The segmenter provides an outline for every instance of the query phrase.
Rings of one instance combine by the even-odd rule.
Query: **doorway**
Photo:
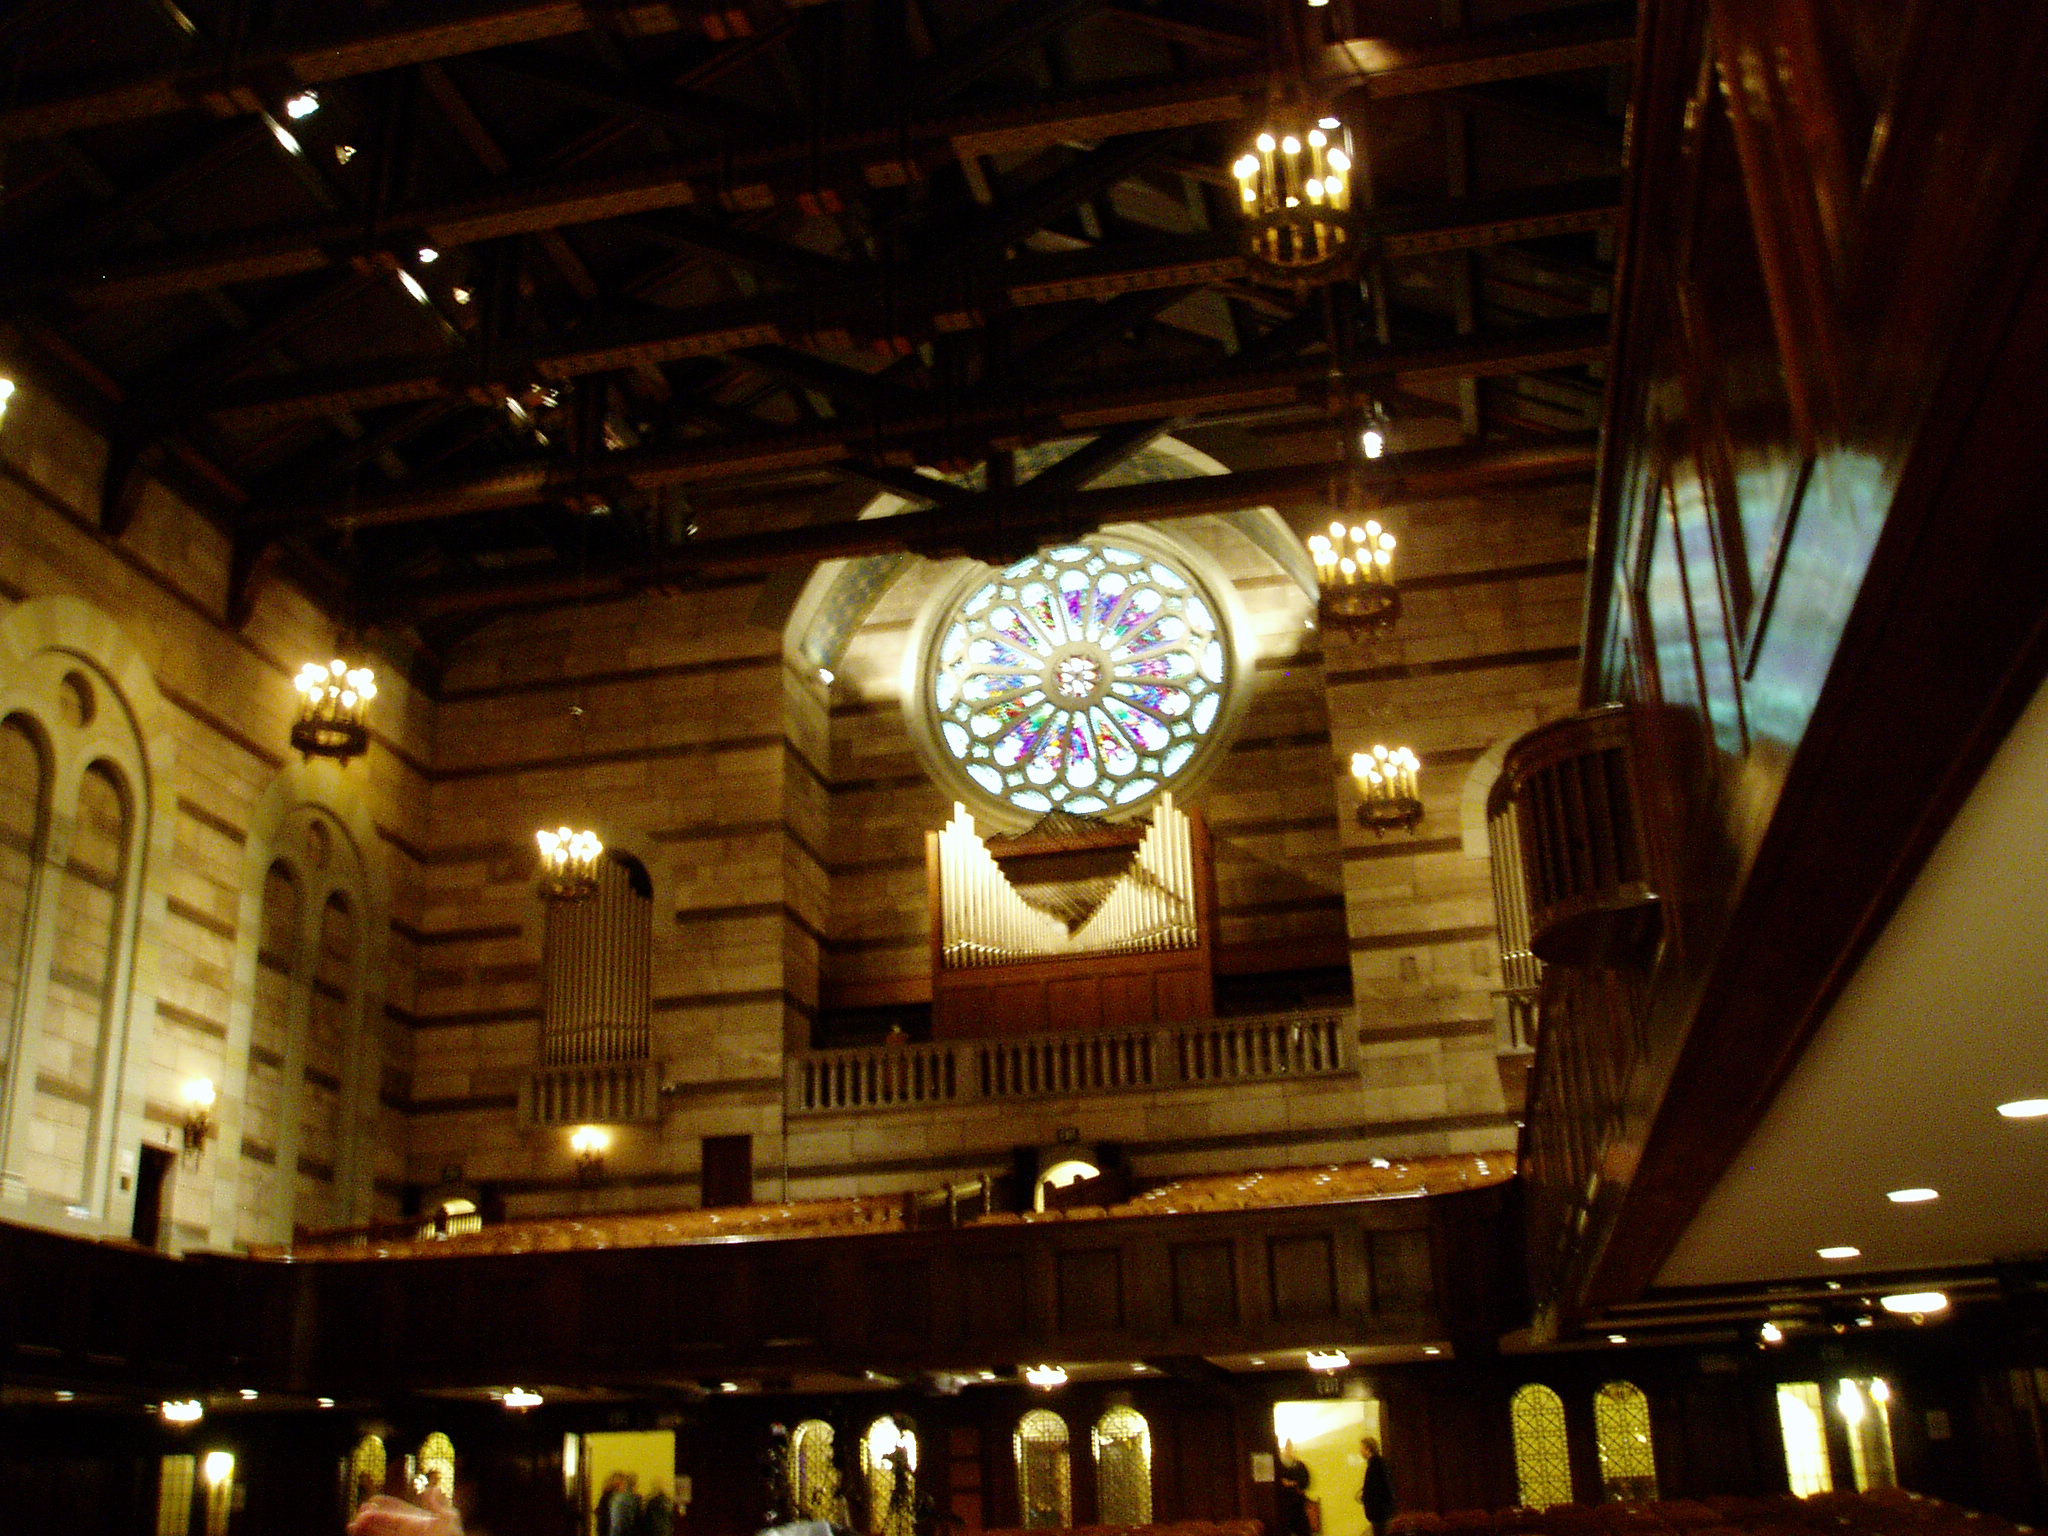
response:
[[[701,1204],[705,1208],[742,1206],[753,1203],[753,1178],[751,1136],[747,1134],[702,1137],[701,1170]]]
[[[595,1432],[580,1436],[581,1500],[582,1523],[578,1529],[593,1536],[606,1536],[603,1504],[615,1478],[625,1482],[640,1505],[657,1495],[670,1501],[675,1522],[679,1525],[688,1500],[675,1475],[675,1435],[673,1431]]]
[[[1315,1503],[1311,1515],[1320,1536],[1366,1536],[1367,1525],[1359,1496],[1364,1476],[1364,1461],[1359,1442],[1366,1435],[1381,1439],[1381,1405],[1377,1399],[1317,1399],[1276,1402],[1273,1407],[1274,1434],[1284,1456],[1288,1449],[1309,1469],[1308,1498]]]
[[[163,1221],[171,1175],[175,1165],[175,1155],[168,1149],[143,1144],[140,1149],[136,1194],[131,1225],[131,1239],[139,1245],[152,1250],[161,1249]]]

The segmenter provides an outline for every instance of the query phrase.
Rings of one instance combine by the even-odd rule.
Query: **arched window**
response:
[[[1511,1422],[1520,1502],[1523,1507],[1538,1509],[1571,1502],[1572,1490],[1566,1417],[1562,1400],[1552,1388],[1539,1383],[1529,1383],[1516,1390],[1511,1400]]]
[[[55,933],[42,1012],[40,1045],[34,1088],[36,1116],[46,1127],[47,1141],[32,1157],[31,1181],[36,1187],[74,1202],[86,1202],[92,1175],[108,1043],[116,1000],[113,995],[122,948],[124,883],[131,830],[131,807],[126,789],[110,765],[95,761],[80,779],[69,855],[56,883]]]
[[[456,1466],[455,1452],[451,1440],[445,1433],[435,1432],[428,1435],[422,1443],[417,1458],[419,1476],[424,1479],[423,1487],[438,1487],[441,1492],[452,1498],[455,1484]]]
[[[1014,1431],[1013,1442],[1023,1526],[1028,1529],[1064,1529],[1072,1526],[1071,1470],[1068,1426],[1060,1416],[1044,1408],[1027,1411]]]
[[[336,1174],[341,1152],[343,1086],[347,1067],[348,1035],[352,1012],[357,924],[349,898],[339,890],[329,893],[320,912],[303,1059],[298,1083],[299,1129],[294,1170],[298,1179],[294,1222],[313,1228],[343,1224],[344,1214],[337,1197]]]
[[[790,1501],[794,1519],[839,1522],[839,1478],[833,1456],[834,1438],[832,1426],[821,1420],[807,1420],[797,1425],[792,1435],[788,1466]]]
[[[30,901],[47,834],[49,763],[42,741],[24,719],[14,716],[0,722],[0,1126],[6,1125],[12,1064],[17,1053],[17,1021],[23,989],[23,970],[28,958]]]
[[[356,1445],[349,1460],[348,1499],[350,1511],[355,1510],[370,1498],[383,1490],[387,1465],[386,1447],[382,1439],[373,1434],[364,1436]]]
[[[1594,1400],[1596,1442],[1605,1497],[1612,1501],[1646,1501],[1658,1498],[1649,1404],[1646,1395],[1632,1383],[1616,1380],[1599,1387]]]
[[[1151,1445],[1148,1423],[1142,1414],[1128,1406],[1113,1406],[1102,1415],[1090,1433],[1097,1472],[1098,1521],[1106,1525],[1149,1525],[1152,1520]]]
[[[644,864],[628,855],[609,849],[599,865],[599,887],[592,900],[548,905],[543,939],[543,1065],[552,1067],[642,1061],[650,1055],[652,883]]]
[[[869,1487],[871,1532],[878,1536],[913,1536],[916,1499],[917,1438],[913,1422],[905,1415],[883,1415],[871,1423],[862,1440],[862,1465]]]

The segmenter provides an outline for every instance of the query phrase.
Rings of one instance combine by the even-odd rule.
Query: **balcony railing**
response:
[[[914,1107],[1329,1076],[1357,1070],[1356,1025],[1350,1010],[1327,1010],[1146,1028],[865,1047],[809,1053],[790,1060],[787,1106],[792,1114]]]
[[[523,1122],[535,1126],[656,1122],[661,1116],[662,1063],[649,1059],[634,1061],[544,1067],[532,1073],[523,1086],[521,1107]]]

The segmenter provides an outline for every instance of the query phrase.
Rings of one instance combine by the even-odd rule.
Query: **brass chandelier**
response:
[[[1354,754],[1350,764],[1362,798],[1358,813],[1360,822],[1379,836],[1392,829],[1413,832],[1424,816],[1418,781],[1421,762],[1414,752],[1405,746],[1375,745],[1370,751]]]
[[[373,670],[336,658],[325,664],[308,661],[293,680],[299,696],[298,712],[290,731],[290,744],[306,758],[324,756],[345,763],[368,749],[367,707],[377,693]]]
[[[1260,130],[1232,166],[1246,227],[1248,261],[1263,276],[1304,288],[1334,281],[1354,271],[1361,251],[1352,218],[1358,170],[1350,132],[1336,116],[1317,112],[1298,100],[1282,98],[1275,102]]]
[[[1318,620],[1323,629],[1336,628],[1351,634],[1384,632],[1391,629],[1399,617],[1400,599],[1392,564],[1396,540],[1377,520],[1347,526],[1341,519],[1330,523],[1328,533],[1315,533],[1306,541],[1316,565],[1319,589]]]
[[[540,830],[536,835],[540,859],[539,888],[543,897],[551,902],[570,903],[587,900],[597,891],[599,861],[603,854],[603,845],[595,833],[587,830],[579,831],[564,826],[554,830]]]

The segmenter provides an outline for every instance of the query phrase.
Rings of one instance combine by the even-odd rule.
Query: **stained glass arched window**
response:
[[[1072,1526],[1071,1471],[1068,1428],[1061,1416],[1046,1409],[1033,1409],[1021,1417],[1013,1437],[1023,1527],[1030,1529],[1063,1529]]]
[[[861,1441],[862,1467],[868,1481],[870,1530],[877,1536],[913,1536],[916,1500],[917,1437],[913,1423],[903,1415],[883,1415],[871,1423]]]
[[[426,1480],[425,1486],[437,1487],[445,1496],[453,1497],[456,1467],[454,1448],[449,1436],[439,1431],[428,1435],[421,1445],[417,1460],[419,1476]]]
[[[1646,1395],[1631,1382],[1613,1381],[1600,1387],[1594,1397],[1596,1443],[1605,1496],[1611,1501],[1652,1501],[1658,1496],[1649,1404]]]
[[[1528,1383],[1517,1390],[1511,1400],[1511,1421],[1520,1503],[1527,1508],[1540,1509],[1571,1502],[1572,1492],[1566,1419],[1563,1401],[1553,1389],[1539,1383]]]
[[[1111,1406],[1090,1431],[1097,1472],[1097,1497],[1099,1522],[1108,1525],[1148,1525],[1152,1522],[1151,1443],[1148,1423],[1142,1414],[1128,1406]]]
[[[821,1420],[807,1420],[798,1424],[792,1434],[789,1467],[791,1504],[795,1519],[843,1523],[843,1517],[838,1509],[839,1480],[834,1458],[834,1433],[831,1425]]]
[[[373,1496],[383,1491],[387,1467],[387,1454],[384,1441],[378,1435],[370,1434],[363,1437],[354,1448],[349,1461],[349,1507],[352,1512]]]
[[[1190,571],[1167,557],[1111,536],[1043,551],[971,586],[939,624],[926,670],[927,705],[942,751],[983,793],[1025,811],[1094,814],[1140,805],[1184,774],[1213,735],[1232,680],[1229,641],[1218,605]]]

